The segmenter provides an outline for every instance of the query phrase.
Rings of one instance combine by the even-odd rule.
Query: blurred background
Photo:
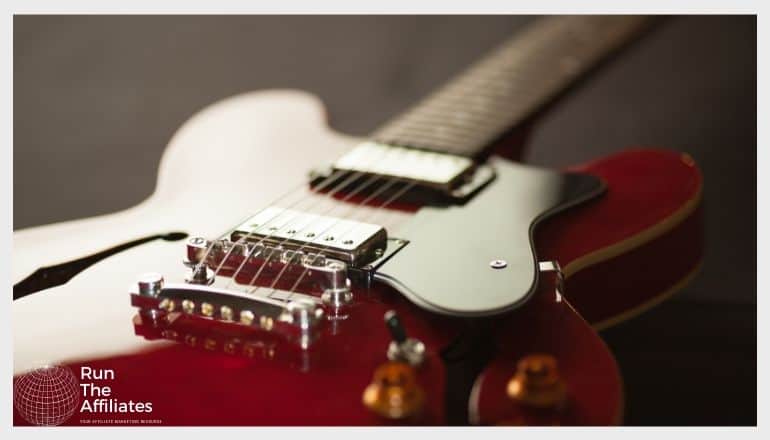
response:
[[[297,88],[319,95],[327,107],[332,128],[363,137],[533,19],[528,16],[14,16],[13,222],[16,229],[107,213],[135,205],[153,192],[159,159],[174,130],[199,109],[224,97],[254,89]],[[688,16],[669,18],[590,77],[553,107],[534,128],[525,157],[529,163],[556,168],[634,146],[654,146],[686,151],[693,156],[705,175],[706,253],[701,272],[687,288],[654,310],[601,333],[617,357],[625,381],[626,425],[756,425],[756,20],[754,16]]]

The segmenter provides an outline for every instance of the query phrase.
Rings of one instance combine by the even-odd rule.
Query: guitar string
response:
[[[493,67],[492,73],[482,80],[481,85],[485,85],[495,80],[500,76],[506,75],[511,73],[516,73],[516,68],[518,64],[511,62],[511,48],[513,44],[513,40],[507,40],[490,52],[493,55],[498,55],[503,54],[500,58],[503,61],[496,63],[493,59],[489,61],[490,56],[486,56],[478,61],[477,64],[479,67],[485,62]],[[478,83],[471,87],[475,90],[481,88]],[[206,256],[208,255],[210,249],[207,249]],[[510,69],[512,65],[514,67],[513,72]]]
[[[231,245],[214,272],[214,277],[218,274],[224,266],[234,250],[248,240],[260,227],[266,226],[262,225],[252,229],[245,235],[235,243]],[[247,255],[238,267],[232,277],[228,281],[227,286],[231,285],[232,281],[237,274],[242,270],[249,258],[252,258],[252,253],[256,250],[258,245],[274,235],[274,233],[270,233],[262,238],[252,249]],[[215,247],[216,242],[230,234],[238,228],[236,227],[225,233],[217,240],[213,240],[207,248],[206,252],[196,268],[197,271],[203,263],[205,264],[206,259],[210,253],[211,249]],[[488,80],[482,82],[482,86],[503,73],[507,73],[505,68],[496,71],[492,78],[485,78]],[[278,213],[267,222],[268,225],[290,208],[286,208]],[[327,186],[336,178],[331,176],[323,182],[323,186]],[[274,256],[272,251],[263,264],[263,266]],[[353,179],[357,178],[365,173],[360,172],[355,172]],[[306,199],[300,199],[290,206],[295,206]],[[280,198],[273,204],[277,204],[281,200]],[[289,239],[285,239],[281,244],[285,243]],[[472,88],[477,89],[478,83]],[[323,188],[315,187],[316,191]],[[303,214],[299,214],[293,218],[299,217]],[[263,268],[261,267],[258,273],[261,273]],[[391,152],[385,152],[386,155]]]
[[[219,273],[224,265],[231,256],[234,249],[238,246],[242,246],[250,237],[254,235],[256,231],[267,226],[300,203],[310,199],[310,195],[306,194],[305,197],[301,198],[280,211],[264,224],[255,225],[250,229],[248,233],[244,235],[231,245],[229,250],[227,251],[215,270],[214,277]],[[273,231],[264,236],[261,240],[254,244],[252,250],[249,254],[253,253],[261,243],[275,235],[281,227],[273,227],[267,229]],[[340,189],[356,180],[358,177],[355,173],[346,179],[340,184],[333,188],[330,193],[333,194],[339,191]],[[301,212],[290,218],[285,224],[289,223],[293,220],[302,216]],[[324,201],[316,199],[315,203],[304,209],[306,210],[311,208]],[[228,233],[224,235],[230,234],[237,229],[237,226]],[[301,186],[305,187],[306,183]],[[316,188],[316,190],[324,188]]]
[[[207,261],[208,257],[218,241],[222,240],[226,237],[231,234],[244,222],[256,214],[251,214],[242,221],[215,239],[211,240],[207,246],[203,256],[193,269],[194,273],[198,272]],[[334,182],[343,174],[349,172],[353,173],[353,178],[351,182],[365,174],[362,172],[354,172],[350,170],[338,170],[326,178],[312,189],[318,191],[323,189]],[[275,200],[267,206],[273,206],[279,203],[293,192],[306,186],[308,182],[302,182]],[[221,264],[225,262],[234,248],[236,244],[240,245],[242,243],[235,243],[229,250],[227,256],[222,261],[215,271],[214,276],[216,276],[221,268]],[[285,208],[268,220],[267,224],[273,221],[289,209]],[[304,195],[306,196],[294,202],[293,206],[310,198],[313,192]],[[258,226],[250,230],[246,236],[242,237],[244,240],[249,238],[260,227]],[[262,239],[262,241],[272,236],[272,232]],[[391,152],[386,151],[380,159]],[[302,215],[300,212],[294,219]],[[345,152],[341,157],[349,152]]]
[[[221,261],[218,265],[214,272],[214,276],[216,276],[230,257],[235,249],[250,238],[261,226],[257,226],[240,239],[230,247]],[[216,242],[221,240],[235,231],[240,223],[215,240],[212,240],[204,254],[204,256],[195,268],[196,272],[204,264],[210,252],[215,246]],[[486,81],[482,81],[481,86],[491,82],[492,79],[497,79],[498,76],[508,72],[506,70],[507,64],[504,64],[502,69],[499,68],[492,76],[494,78],[486,78]],[[274,235],[274,233],[270,233],[259,241],[244,260],[244,263],[248,261],[248,258],[252,258],[251,253],[257,248],[255,247]],[[332,175],[326,179],[322,183],[325,187],[332,183],[338,176]],[[286,208],[267,221],[268,224],[276,219],[290,208]],[[272,206],[280,202],[283,199],[279,198],[273,203],[267,206]],[[244,264],[241,264],[236,271],[234,275],[238,273],[243,268]],[[306,199],[300,199],[291,206],[295,206]],[[479,84],[475,84],[473,89],[480,89]],[[364,174],[360,172],[355,173],[359,175],[356,178]],[[228,280],[227,287],[231,284],[231,280]],[[315,189],[317,191],[323,188],[318,187],[317,186]],[[253,214],[244,220],[244,221],[254,216]],[[299,217],[303,214],[299,214],[293,218]],[[384,154],[387,155],[389,151]]]
[[[310,206],[315,206],[324,201],[329,200],[334,200],[334,195],[360,177],[366,174],[362,172],[355,172],[353,175],[327,193],[324,193],[322,198],[316,199],[316,203]],[[244,259],[228,281],[227,286],[231,285],[233,281],[246,264],[251,255],[256,249],[260,245],[266,240],[274,236],[280,227],[273,232],[264,237],[254,245],[251,253]],[[274,248],[266,258],[259,270],[254,276],[257,277],[261,274],[265,266],[270,260],[275,252],[283,244],[291,239],[287,238],[274,246]],[[352,191],[343,201],[347,201],[351,197],[362,190],[382,176],[374,175],[369,178],[368,181]],[[378,159],[381,160],[390,155],[394,154],[396,150],[390,150],[381,155],[374,156],[373,162]],[[283,225],[284,226],[291,223],[295,219],[302,217],[303,213],[298,213]],[[263,226],[257,226],[241,239],[248,239],[256,230]],[[295,234],[314,225],[312,222],[295,232]],[[218,269],[222,267],[229,255],[228,253],[219,265]],[[303,200],[307,200],[317,193],[310,192]],[[332,205],[325,213],[335,209],[338,205]],[[256,278],[253,278],[248,284],[252,284]],[[315,190],[320,189],[316,186]],[[323,235],[323,232],[317,235]]]
[[[401,180],[393,178],[373,192],[363,200],[349,208],[344,217],[340,217],[322,232],[321,236],[340,223],[358,209],[362,209],[365,205]],[[276,276],[269,287],[273,290],[267,295],[269,299],[278,290],[274,288],[287,270],[292,265],[286,264]],[[321,253],[330,247],[331,243],[321,248],[321,250],[315,252],[312,263],[322,256]],[[311,244],[316,244],[314,240],[304,244],[294,251],[300,252]],[[354,225],[343,233],[339,238],[341,240],[351,232],[358,225]],[[257,286],[250,291],[250,293],[256,292],[260,286]]]
[[[281,276],[287,268],[285,266],[284,269],[280,272],[278,277],[274,280],[272,285],[271,286],[275,285],[279,281]],[[230,253],[229,253],[228,253],[223,260],[219,267],[229,258]],[[383,208],[389,203],[391,203],[391,201],[386,202],[388,203],[384,203],[377,209],[381,209]],[[314,261],[321,256],[317,252],[315,259],[314,257]],[[269,257],[260,269],[260,272],[269,259]],[[328,245],[323,248],[324,250],[329,248],[331,246],[329,245]],[[299,278],[295,284],[295,285],[301,281],[301,277]],[[308,245],[307,244],[307,243],[300,248],[301,249]],[[306,269],[302,276],[304,276],[305,272],[306,272],[310,269]],[[395,182],[393,181],[389,182],[391,185]],[[231,253],[233,249],[234,249],[235,245],[230,250]],[[287,239],[282,242],[283,243],[284,243],[289,240]],[[242,264],[240,267],[239,265],[239,270],[243,266]],[[289,297],[294,294],[292,293],[291,292]],[[274,252],[272,252],[270,256],[271,257]],[[273,289],[273,293],[275,290],[277,289]],[[219,269],[218,267],[217,271],[217,273]],[[253,231],[249,233],[251,234]],[[246,261],[248,260],[244,260],[244,262]],[[237,275],[238,271],[236,271]],[[377,211],[373,212],[376,213]],[[265,239],[261,240],[264,241],[264,240]],[[315,240],[312,241],[315,242]],[[321,235],[323,234],[318,234]]]
[[[194,272],[199,271],[204,264],[206,264],[207,259],[211,251],[215,246],[216,242],[220,241],[229,235],[237,229],[237,227],[255,215],[256,214],[251,213],[240,222],[222,234],[217,238],[210,240],[202,257],[198,263],[194,266]],[[293,187],[288,191],[284,193],[267,206],[272,206],[281,202],[291,194],[296,191],[306,186],[307,182],[303,181]],[[279,216],[280,216],[283,211],[280,212],[268,220],[268,223],[272,221]],[[327,186],[331,181],[329,182],[322,182],[322,185]],[[304,198],[294,202],[298,203],[304,200]]]
[[[403,188],[395,193],[381,204],[374,210],[370,212],[370,216],[364,218],[368,220],[382,210],[405,194],[409,190],[415,186],[416,182],[413,181],[404,186]],[[289,294],[285,301],[288,303],[296,292],[296,290],[304,277],[309,273],[311,267],[306,267],[302,273],[297,279],[289,290]],[[311,264],[315,262],[330,245],[327,246],[318,251]],[[274,290],[267,296],[270,297],[277,290],[275,286],[279,280],[276,279],[270,287]],[[354,228],[350,228],[343,236],[349,234]]]
[[[346,195],[341,201],[343,203],[349,200],[373,183],[382,178],[380,175],[374,175],[368,179],[365,183],[361,185]],[[320,239],[331,229],[340,222],[345,219],[341,217],[337,217],[334,222],[316,235],[316,236],[312,241],[306,242],[293,252],[298,252],[307,247],[308,244],[317,242],[316,240]],[[251,279],[247,285],[246,290],[250,289],[252,284],[257,280],[276,252],[274,250],[265,260],[260,267],[258,271]],[[275,247],[280,249],[280,246],[286,243],[289,239],[285,239]],[[339,205],[334,205],[324,213],[324,214],[339,207]],[[279,275],[283,273],[290,265],[288,263],[282,270]],[[255,286],[258,287],[248,292],[252,294],[257,291],[259,286]],[[314,225],[311,223],[301,230],[305,230]],[[357,208],[359,206],[354,206],[353,209]],[[397,180],[393,179],[394,183]]]
[[[270,265],[270,261],[276,253],[282,251],[282,245],[291,239],[287,238],[276,244],[264,260],[259,269],[247,284],[245,289],[248,290],[249,286],[259,277],[265,268]],[[371,176],[364,185],[355,190],[356,193],[377,180],[378,176]],[[294,232],[294,234],[305,230],[315,225],[312,222],[300,229]],[[313,236],[318,238],[322,237],[326,230],[324,230],[317,234],[313,233]],[[336,208],[336,206],[334,205],[322,213],[325,213]]]
[[[320,233],[312,241],[306,242],[293,252],[299,252],[323,237],[326,232],[341,222],[347,219],[356,209],[360,209],[367,203],[386,190],[395,183],[404,180],[390,176],[375,175],[366,182],[346,195],[341,202],[345,202],[375,181],[380,178],[386,179],[386,184],[360,203],[350,208],[345,215],[336,217],[335,221]],[[244,291],[250,294],[254,294],[262,286],[254,285],[277,252],[280,253],[282,245],[292,239],[286,238],[275,246],[246,285]],[[370,214],[374,215],[378,213],[416,184],[416,182],[412,182],[394,197],[384,203],[378,207]],[[270,288],[275,287],[291,265],[292,264],[286,264],[273,279]],[[247,260],[244,260],[228,282],[228,287],[231,282],[244,267]],[[269,299],[278,290],[274,288],[268,296]],[[312,222],[301,229],[303,231],[312,226]],[[326,212],[336,209],[338,205],[333,205]],[[320,256],[317,252],[312,262],[315,262]],[[385,156],[393,153],[396,151],[388,151]],[[321,248],[324,250],[328,249],[330,245]],[[352,229],[345,232],[346,236]],[[291,291],[289,297],[294,296]],[[290,259],[295,258],[292,255]],[[304,277],[305,273],[301,275]]]

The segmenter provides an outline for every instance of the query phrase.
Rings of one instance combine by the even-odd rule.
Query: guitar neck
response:
[[[405,112],[395,118],[373,133],[372,139],[378,142],[441,152],[470,157],[476,156],[501,136],[541,108],[593,66],[633,37],[650,21],[646,16],[584,16],[552,16],[539,19]]]

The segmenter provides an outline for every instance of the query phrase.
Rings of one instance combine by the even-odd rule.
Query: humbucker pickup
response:
[[[475,163],[472,159],[461,156],[380,143],[371,141],[366,141],[358,145],[334,162],[329,168],[313,172],[314,179],[329,177],[334,171],[347,171],[393,178],[414,183],[421,187],[433,190],[452,199],[464,199],[493,179],[496,172],[488,165]]]
[[[241,224],[231,234],[231,241],[268,247],[279,246],[286,251],[297,251],[304,255],[321,254],[326,257],[342,261],[358,268],[381,257],[387,248],[387,232],[382,226],[350,220],[305,213],[279,207],[270,207],[265,209]]]
[[[332,166],[336,169],[340,169],[401,178],[434,187],[445,189],[450,189],[456,186],[468,172],[472,171],[474,164],[472,160],[468,158],[454,155],[371,142],[362,142],[337,160]]]

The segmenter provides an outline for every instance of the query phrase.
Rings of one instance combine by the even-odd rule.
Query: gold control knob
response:
[[[375,370],[372,383],[365,388],[362,398],[364,405],[372,411],[381,416],[391,419],[406,419],[417,415],[422,411],[424,402],[424,393],[417,381],[415,369],[411,366],[402,362],[388,362],[381,365]]]
[[[552,356],[545,354],[532,354],[522,358],[517,365],[517,371],[507,384],[507,394],[511,399],[520,404],[531,407],[543,409],[557,409],[563,406],[566,400],[566,386],[559,374],[556,359]]]

